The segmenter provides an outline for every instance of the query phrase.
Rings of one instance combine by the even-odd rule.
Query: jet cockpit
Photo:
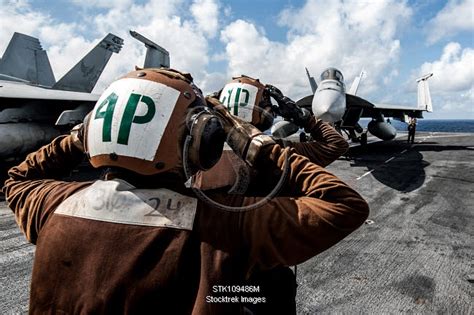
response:
[[[322,73],[320,77],[320,81],[329,80],[336,80],[342,83],[344,82],[344,79],[342,73],[338,70],[334,68],[329,68],[325,70]]]

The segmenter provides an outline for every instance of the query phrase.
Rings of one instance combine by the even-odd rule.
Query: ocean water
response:
[[[451,120],[429,119],[417,119],[417,131],[438,132],[449,132],[474,133],[474,120],[450,119]],[[407,131],[407,124],[396,120],[391,120],[391,124],[399,131]],[[361,119],[359,123],[362,127],[366,127],[370,120],[371,119]]]

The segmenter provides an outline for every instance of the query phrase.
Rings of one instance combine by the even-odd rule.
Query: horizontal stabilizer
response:
[[[123,44],[123,39],[110,33],[67,73],[52,87],[55,89],[90,93],[93,89],[104,69],[110,58],[113,53],[117,53],[120,51]]]
[[[143,43],[144,43],[147,50],[144,64],[143,68],[158,68],[163,67],[170,68],[170,63],[169,52],[165,49],[145,37],[137,32],[130,30],[131,36]]]
[[[42,49],[42,47],[38,39],[27,35],[15,32],[7,47],[7,48],[0,62],[0,74],[3,74],[2,78],[12,77],[13,81],[16,78],[28,81],[28,82],[45,86],[52,86],[55,82],[54,76],[46,51]]]

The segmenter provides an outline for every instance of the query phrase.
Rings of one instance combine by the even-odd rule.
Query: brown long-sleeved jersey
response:
[[[58,181],[59,177],[76,165],[83,155],[72,144],[71,136],[63,136],[28,156],[20,165],[11,169],[4,188],[4,193],[20,227],[28,239],[37,246],[33,270],[29,311],[34,314],[47,313],[94,313],[115,314],[119,313],[202,314],[232,314],[241,312],[240,300],[242,293],[235,292],[254,268],[265,270],[277,266],[301,263],[338,242],[362,224],[368,215],[368,205],[355,191],[323,168],[287,148],[283,149],[278,145],[266,148],[261,154],[258,167],[264,172],[274,174],[282,171],[286,155],[289,168],[285,182],[286,194],[274,198],[251,210],[241,212],[225,211],[198,199],[184,187],[137,188],[120,179],[82,183]],[[208,193],[213,200],[231,206],[246,206],[260,201],[262,197],[228,195],[217,190]]]
[[[348,150],[349,146],[346,140],[331,126],[321,120],[316,119],[312,116],[304,129],[306,132],[310,133],[312,140],[308,142],[298,142],[279,140],[286,147],[293,147],[297,153],[306,157],[312,162],[324,167],[330,164]]]
[[[317,119],[313,116],[309,120],[305,127],[305,131],[310,133],[312,140],[308,142],[297,142],[280,139],[276,141],[282,146],[293,148],[295,152],[307,158],[312,162],[320,166],[325,167],[333,162],[348,150],[349,146],[346,140],[332,127],[328,124],[322,121]],[[263,177],[254,178],[249,167],[236,155],[230,150],[225,150],[222,157],[216,165],[208,171],[200,172],[195,176],[195,187],[204,190],[214,189],[229,186],[234,186],[230,191],[234,193],[244,193],[252,180],[254,186],[261,186],[260,179]]]

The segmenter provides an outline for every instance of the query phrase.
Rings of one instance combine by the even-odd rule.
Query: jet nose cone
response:
[[[341,120],[343,115],[345,111],[346,104],[345,99],[345,95],[339,91],[329,90],[322,90],[315,93],[312,104],[312,108],[314,115],[318,118],[328,122],[335,122]]]
[[[335,116],[333,114],[326,112],[315,116],[325,122],[336,122],[342,119],[342,115],[341,117]]]

